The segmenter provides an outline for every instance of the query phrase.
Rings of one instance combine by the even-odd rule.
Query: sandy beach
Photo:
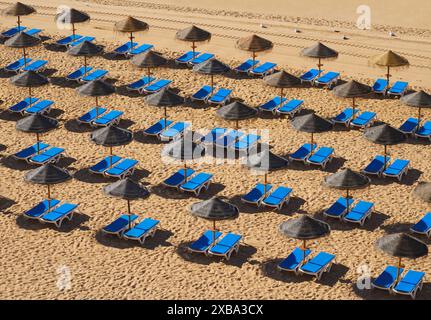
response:
[[[369,57],[391,49],[408,58],[411,67],[393,71],[393,80],[409,81],[411,89],[431,91],[431,33],[429,29],[430,4],[424,0],[392,1],[391,9],[387,9],[386,1],[370,1],[374,29],[366,31],[356,29],[356,8],[362,1],[348,0],[341,5],[338,1],[302,1],[270,0],[263,3],[256,1],[186,1],[156,0],[93,1],[35,0],[31,3],[39,13],[22,18],[26,27],[41,27],[47,39],[43,44],[28,50],[30,57],[49,60],[47,74],[51,85],[33,89],[36,96],[56,102],[50,115],[60,120],[60,127],[42,136],[43,141],[66,149],[67,156],[58,163],[75,174],[72,181],[52,187],[54,198],[79,204],[79,215],[59,229],[23,219],[22,213],[46,197],[46,188],[24,182],[24,174],[35,167],[12,159],[11,155],[35,142],[35,135],[15,131],[15,122],[21,117],[0,113],[0,195],[4,200],[0,209],[0,265],[0,299],[407,299],[374,290],[359,290],[355,284],[365,269],[374,277],[388,264],[395,264],[396,260],[374,248],[375,241],[386,233],[406,231],[429,210],[429,206],[411,194],[418,181],[431,181],[430,146],[428,140],[414,140],[389,148],[392,157],[410,160],[412,169],[401,182],[391,179],[374,179],[368,189],[353,191],[353,198],[375,202],[375,213],[364,227],[329,220],[332,231],[329,237],[310,242],[311,249],[336,253],[336,264],[319,282],[310,277],[279,273],[275,267],[299,242],[282,236],[277,230],[281,222],[308,213],[323,220],[322,211],[343,194],[322,186],[323,178],[345,166],[358,171],[384,149],[364,139],[361,131],[338,126],[332,131],[314,135],[318,144],[334,147],[336,158],[325,170],[294,164],[269,175],[270,183],[292,187],[294,195],[290,203],[279,212],[242,204],[240,198],[262,179],[238,163],[205,163],[189,164],[196,170],[214,173],[214,184],[198,198],[161,187],[160,183],[183,164],[165,164],[159,159],[164,143],[143,136],[141,131],[162,117],[163,110],[146,104],[142,96],[128,94],[124,86],[141,77],[144,71],[132,66],[129,60],[113,59],[106,55],[88,59],[91,66],[109,70],[109,79],[117,88],[117,94],[99,100],[101,104],[125,112],[119,126],[134,131],[134,141],[127,146],[114,148],[115,154],[140,160],[134,177],[150,188],[150,198],[132,202],[132,212],[160,220],[162,229],[144,245],[101,235],[99,230],[126,210],[126,202],[106,196],[101,189],[116,180],[91,175],[87,169],[108,154],[108,149],[91,143],[89,127],[78,125],[74,120],[93,107],[94,99],[80,96],[63,78],[82,64],[82,58],[72,57],[49,44],[71,32],[57,29],[54,19],[57,5],[65,4],[90,13],[91,22],[77,26],[79,33],[93,36],[109,52],[127,40],[126,36],[113,31],[113,23],[130,14],[150,24],[149,32],[137,35],[136,41],[154,44],[156,51],[169,58],[175,58],[188,49],[187,44],[174,40],[176,30],[195,24],[211,32],[211,42],[200,45],[199,50],[214,53],[218,59],[232,66],[240,64],[249,55],[235,48],[235,41],[254,32],[273,41],[275,46],[271,52],[260,56],[260,60],[277,62],[279,68],[297,75],[314,66],[316,62],[299,56],[299,50],[319,40],[339,51],[339,59],[325,62],[324,69],[340,72],[343,80],[357,80],[370,85],[386,71],[368,64]],[[238,220],[218,222],[218,229],[243,235],[244,241],[238,254],[228,261],[187,253],[185,247],[211,226],[210,222],[195,218],[189,212],[190,204],[217,195],[231,200],[241,211]],[[264,116],[239,123],[243,130],[269,130],[271,150],[278,155],[287,156],[308,140],[310,135],[294,130],[287,117]],[[277,90],[267,86],[258,78],[238,78],[233,73],[215,78],[217,85],[232,89],[234,97],[256,107],[278,94]],[[305,107],[324,117],[332,118],[351,102],[334,97],[330,90],[311,87],[287,89],[287,98],[304,100]],[[194,129],[201,130],[235,125],[216,117],[216,107],[193,103],[167,109],[169,118],[176,121],[191,121]],[[417,110],[403,105],[398,99],[383,99],[373,96],[358,101],[359,109],[377,112],[378,119],[397,127],[406,119],[417,114]],[[171,65],[154,70],[155,77],[172,80],[172,85],[182,96],[190,96],[209,81],[210,77]],[[3,111],[26,96],[28,90],[11,85],[7,73],[0,72],[0,107]],[[431,299],[431,264],[427,256],[416,260],[404,260],[406,267],[426,272],[428,278],[418,299]],[[20,57],[21,51],[0,45],[0,67]],[[403,19],[405,11],[414,6],[422,6],[423,10],[410,19]],[[13,17],[2,17],[0,24],[2,31],[16,23]],[[70,275],[70,288],[61,291],[58,286],[64,274]],[[424,119],[431,119],[431,111],[423,110]],[[13,2],[0,1],[0,10]],[[397,37],[388,36],[391,30]]]

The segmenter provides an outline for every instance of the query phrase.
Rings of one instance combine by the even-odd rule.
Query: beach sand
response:
[[[163,110],[146,105],[142,97],[125,95],[124,86],[142,76],[143,71],[133,67],[129,61],[97,57],[89,59],[89,65],[109,70],[109,78],[114,79],[120,93],[99,100],[102,104],[125,112],[120,125],[135,132],[135,140],[129,145],[113,149],[115,154],[139,159],[139,169],[135,174],[152,192],[148,199],[132,202],[132,211],[140,215],[160,220],[162,229],[142,247],[136,243],[100,235],[99,230],[126,210],[126,202],[105,196],[101,188],[113,181],[91,175],[86,169],[108,154],[108,150],[89,141],[90,129],[76,124],[74,119],[93,107],[94,99],[79,96],[62,78],[82,64],[82,60],[40,45],[29,50],[30,57],[49,59],[48,71],[52,85],[34,89],[35,96],[56,101],[52,113],[61,123],[60,128],[43,135],[41,140],[66,149],[67,156],[58,163],[74,173],[75,180],[52,187],[53,197],[78,204],[81,213],[59,230],[21,218],[21,213],[46,197],[46,188],[24,182],[24,174],[33,167],[11,159],[10,155],[35,142],[35,136],[14,130],[17,117],[2,113],[0,119],[0,196],[5,197],[0,214],[1,248],[0,298],[5,299],[383,299],[400,298],[372,290],[359,290],[355,284],[365,269],[374,277],[388,264],[397,263],[394,259],[375,249],[374,242],[387,232],[407,231],[430,208],[411,194],[417,181],[430,180],[429,144],[414,140],[390,148],[391,157],[411,160],[412,169],[401,183],[391,179],[375,179],[369,188],[353,192],[354,198],[374,202],[376,211],[364,227],[331,221],[332,232],[329,237],[309,242],[315,252],[323,250],[337,255],[333,269],[320,280],[278,272],[275,265],[300,243],[278,234],[279,223],[306,213],[322,218],[321,212],[343,193],[322,187],[322,178],[344,166],[360,171],[375,154],[383,153],[383,148],[366,141],[359,130],[346,130],[342,127],[327,133],[314,135],[317,144],[335,147],[336,158],[324,171],[295,164],[269,175],[270,183],[293,187],[294,198],[281,212],[243,205],[238,199],[264,177],[255,175],[238,163],[215,164],[211,163],[189,164],[192,169],[214,173],[214,184],[199,199],[160,187],[160,182],[183,165],[165,164],[159,159],[163,143],[142,137],[141,131],[162,117]],[[107,52],[126,40],[125,36],[112,32],[112,23],[131,12],[149,23],[150,31],[137,37],[137,41],[155,44],[155,50],[171,58],[188,49],[186,44],[173,40],[175,31],[194,22],[213,33],[212,41],[198,49],[215,53],[219,59],[233,66],[248,56],[234,48],[236,38],[256,32],[274,41],[275,50],[259,58],[278,63],[280,67],[296,74],[315,65],[315,61],[299,57],[298,51],[318,38],[340,52],[339,59],[325,63],[325,70],[340,71],[343,80],[355,79],[370,84],[386,71],[368,66],[366,58],[390,48],[405,55],[413,66],[394,72],[393,80],[408,80],[413,88],[430,88],[431,36],[426,28],[425,11],[430,6],[424,1],[409,1],[425,8],[414,19],[402,25],[393,11],[384,12],[382,4],[376,5],[375,16],[379,29],[365,32],[353,28],[358,1],[343,1],[350,10],[332,6],[335,1],[302,2],[284,1],[267,1],[268,6],[252,1],[199,1],[206,10],[188,8],[198,6],[194,0],[183,1],[184,12],[175,6],[175,1],[121,1],[122,7],[115,7],[116,2],[94,1],[84,2],[36,0],[32,2],[40,13],[23,18],[25,26],[42,27],[45,35],[57,39],[70,31],[57,29],[53,17],[57,4],[64,3],[88,11],[93,19],[89,24],[78,25],[78,33],[96,36],[98,43],[105,45]],[[186,253],[184,247],[209,227],[210,223],[193,217],[189,212],[190,204],[215,195],[226,197],[239,207],[241,214],[237,220],[218,222],[218,229],[244,235],[244,243],[229,262]],[[287,118],[260,117],[239,123],[242,129],[268,129],[273,153],[286,156],[308,140],[310,135],[294,131]],[[337,98],[328,90],[315,88],[298,88],[287,90],[287,98],[303,99],[306,107],[325,117],[333,117],[351,102]],[[218,76],[216,84],[234,90],[233,95],[256,107],[279,92],[264,85],[261,79],[239,79],[233,76]],[[193,105],[168,108],[169,119],[191,121],[194,129],[210,129],[216,126],[234,126],[215,116],[216,107]],[[379,120],[398,126],[408,117],[416,115],[418,110],[403,106],[399,100],[374,98],[359,101],[359,109],[377,112]],[[210,79],[186,69],[169,67],[154,70],[156,77],[170,79],[182,95],[191,95]],[[7,75],[0,76],[0,100],[2,110],[26,96],[28,90],[10,85]],[[427,257],[405,262],[406,267],[431,273],[431,265]],[[0,45],[0,62],[2,66],[20,56],[19,51]],[[418,299],[431,299],[431,286],[426,283]],[[1,30],[13,24],[13,18],[3,18],[0,24]],[[394,30],[400,36],[389,39],[388,30]],[[424,118],[430,119],[431,111],[424,110]],[[293,33],[293,28],[302,29],[302,34]],[[342,34],[350,37],[348,41],[341,40]],[[401,6],[404,1],[392,1]],[[285,10],[286,18],[279,17]],[[260,28],[261,22],[269,27]],[[2,0],[0,8],[7,6]]]

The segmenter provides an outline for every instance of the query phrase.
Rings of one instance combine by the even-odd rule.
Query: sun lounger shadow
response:
[[[388,234],[395,233],[403,232],[410,233],[410,228],[412,227],[413,223],[391,223],[393,224],[383,225],[379,228],[383,230]],[[413,236],[417,236],[416,234]]]
[[[0,210],[3,214],[6,213],[6,210],[13,205],[17,203],[13,200],[2,196],[0,196]]]
[[[81,211],[76,211],[73,215],[72,221],[66,220],[62,223],[60,229],[53,224],[49,223],[41,223],[40,221],[27,219],[21,214],[16,219],[16,224],[21,228],[28,230],[38,231],[44,229],[50,228],[58,232],[67,233],[77,229],[82,230],[89,230],[87,226],[82,225],[86,222],[89,221],[90,217],[84,213],[80,212]]]
[[[355,294],[362,299],[367,300],[412,300],[410,296],[406,295],[394,294],[389,294],[386,290],[368,289],[358,289],[356,282],[352,282],[352,289]],[[424,281],[422,289],[418,295],[416,296],[415,300],[431,300],[431,283]]]
[[[156,233],[155,233],[154,237],[150,237],[145,241],[143,245],[136,241],[131,241],[126,239],[120,238],[114,235],[108,235],[104,233],[99,230],[95,235],[96,241],[102,245],[118,249],[126,249],[131,248],[138,247],[146,249],[154,250],[158,247],[167,247],[173,245],[167,241],[173,234],[171,231],[162,228],[158,228]]]
[[[414,168],[410,168],[407,174],[403,175],[401,182],[397,179],[389,177],[383,177],[371,176],[371,182],[376,185],[387,185],[395,183],[403,185],[413,186],[419,179],[423,172],[419,170]]]
[[[140,143],[145,144],[159,144],[163,143],[158,139],[155,139],[154,136],[150,136],[143,134],[144,130],[140,130],[135,132],[134,133],[134,140]]]
[[[35,168],[36,167],[24,161],[20,161],[11,156],[8,156],[1,159],[1,164],[6,167],[10,169],[22,171],[27,171]]]
[[[70,167],[71,164],[77,161],[77,159],[69,156],[64,156],[59,159],[56,165],[57,165],[64,168]],[[68,168],[71,169],[73,168]]]
[[[5,151],[7,148],[5,145],[1,144],[0,145],[0,152]]]
[[[130,57],[126,55],[116,54],[113,52],[105,52],[102,56],[104,59],[112,61],[118,61],[129,60],[130,58]]]
[[[65,52],[67,51],[67,47],[58,45],[54,43],[44,43],[43,45],[46,50],[54,52]]]
[[[121,118],[119,123],[118,126],[119,127],[124,128],[122,129],[126,129],[130,127],[135,124],[135,122],[129,119],[125,119]]]
[[[89,126],[81,125],[75,120],[77,119],[69,119],[64,123],[64,127],[67,129],[65,130],[76,133],[88,133],[93,131],[93,129]]]
[[[53,85],[58,86],[64,88],[68,88],[75,89],[81,85],[81,84],[75,81],[67,81],[65,77],[61,76],[52,76],[54,77],[50,77],[50,83]]]
[[[22,116],[18,113],[13,113],[6,111],[8,110],[4,110],[0,112],[0,118],[1,120],[17,122],[16,121],[22,118]]]
[[[2,68],[0,70],[0,78],[4,78],[5,79],[11,77],[12,74],[8,72]]]
[[[127,89],[128,85],[126,84],[127,85],[122,85],[117,87],[116,90],[116,94],[129,97],[132,98],[138,98],[138,97],[142,98],[142,94],[141,94],[137,91],[133,90],[133,91]]]
[[[99,184],[105,183],[105,184],[110,180],[115,181],[115,179],[110,179],[101,175],[99,175],[93,174],[89,172],[88,168],[84,168],[77,171],[76,171],[73,177],[78,180],[86,183]]]

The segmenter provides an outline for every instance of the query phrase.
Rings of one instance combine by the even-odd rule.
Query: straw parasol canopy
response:
[[[211,95],[214,89],[214,75],[224,74],[225,73],[229,72],[230,68],[230,67],[225,64],[217,59],[211,59],[207,61],[194,66],[193,71],[203,74],[206,74],[211,76]]]
[[[390,78],[391,76],[390,72],[390,68],[399,67],[405,67],[409,66],[409,62],[407,59],[396,53],[391,50],[388,50],[388,51],[380,55],[375,56],[370,58],[370,63],[374,65],[387,68],[387,73],[386,75],[388,84],[387,87],[389,87]]]
[[[29,90],[29,97],[31,100],[32,94],[32,87],[39,87],[45,85],[49,83],[48,78],[34,71],[25,71],[27,72],[20,73],[10,78],[10,82],[16,86],[21,87],[27,87]]]
[[[41,39],[37,37],[28,34],[24,32],[19,32],[19,33],[4,42],[4,45],[8,47],[14,48],[18,48],[22,49],[24,60],[25,66],[26,64],[26,50],[24,49],[38,45],[41,41]]]
[[[271,41],[254,34],[253,35],[241,38],[236,42],[236,47],[241,50],[252,52],[253,64],[254,66],[256,57],[256,53],[268,51],[272,49],[274,45]]]
[[[319,72],[320,72],[323,65],[321,62],[322,59],[334,59],[338,57],[338,52],[328,47],[320,42],[317,42],[317,43],[309,47],[302,49],[300,53],[303,56],[313,58],[317,58],[318,60],[318,64],[317,64]]]
[[[301,82],[301,80],[297,77],[283,70],[278,72],[277,72],[267,76],[264,78],[264,82],[268,85],[272,87],[280,88],[280,101],[282,101],[283,95],[283,89],[298,86]]]
[[[146,22],[142,21],[130,16],[129,16],[124,19],[115,23],[114,26],[114,30],[120,32],[124,33],[128,33],[130,34],[129,39],[130,39],[131,47],[133,47],[133,40],[134,38],[133,33],[138,32],[147,31],[149,30],[149,26]]]
[[[313,138],[314,133],[320,133],[325,132],[331,130],[333,126],[332,122],[323,118],[319,116],[314,113],[310,113],[305,115],[297,116],[291,121],[292,126],[297,130],[303,132],[311,133],[311,147],[314,143]],[[315,148],[311,148],[312,151]]]
[[[361,83],[354,80],[352,80],[348,82],[337,86],[333,88],[332,92],[335,96],[343,98],[352,98],[352,100],[353,118],[355,115],[355,99],[361,97],[363,97],[367,95],[371,92],[371,87],[367,85]]]
[[[168,60],[166,58],[159,54],[154,52],[155,51],[150,51],[134,56],[131,60],[132,63],[140,68],[146,68],[148,72],[148,77],[152,76],[151,75],[151,68],[156,68],[167,64]]]
[[[383,124],[367,128],[364,132],[364,137],[368,140],[372,142],[377,144],[384,145],[384,160],[385,158],[384,168],[386,168],[387,160],[386,162],[387,152],[387,145],[395,145],[404,142],[406,139],[405,135],[399,130],[385,123]]]
[[[233,101],[235,102],[230,103],[219,108],[216,112],[217,116],[227,120],[236,120],[236,127],[238,130],[238,121],[252,118],[256,116],[258,112],[256,108],[251,107],[243,103],[238,101]]]
[[[424,108],[431,108],[431,95],[422,90],[421,91],[415,92],[404,96],[400,99],[405,105],[414,107],[418,108],[418,125],[420,124],[421,120],[421,109]]]
[[[32,7],[28,5],[24,4],[20,2],[16,2],[16,3],[9,6],[2,11],[3,16],[4,15],[15,16],[17,17],[17,24],[19,28],[21,24],[21,20],[20,17],[23,16],[29,15],[36,12],[35,8]]]
[[[199,42],[210,41],[211,37],[211,33],[198,27],[194,25],[191,26],[177,31],[176,35],[176,39],[183,41],[190,42],[192,42],[192,47],[193,53],[195,56],[196,42]]]
[[[426,202],[431,203],[431,183],[429,182],[419,182],[419,184],[417,185],[413,191],[413,194],[422,200]]]
[[[99,103],[98,98],[104,96],[108,96],[114,93],[115,93],[115,87],[109,83],[103,80],[99,79],[98,80],[94,80],[83,85],[82,85],[76,89],[79,95],[84,96],[95,97],[96,106],[96,110],[98,113],[98,109]]]
[[[59,13],[55,16],[55,21],[58,23],[67,24],[72,25],[72,29],[73,35],[74,37],[76,32],[75,25],[75,24],[79,23],[83,23],[88,21],[90,20],[90,16],[86,13],[73,8],[70,8],[66,7]]]
[[[133,138],[133,134],[131,131],[115,126],[110,126],[102,128],[96,130],[91,133],[91,140],[98,145],[107,146],[107,147],[120,146],[127,144],[131,142]]]
[[[386,235],[381,238],[377,240],[376,245],[377,248],[390,255],[398,258],[398,264],[397,277],[396,282],[398,282],[400,274],[401,268],[403,268],[401,261],[402,258],[406,258],[415,259],[424,256],[428,254],[428,248],[426,244],[419,240],[405,233],[396,233],[392,234]]]
[[[84,58],[84,65],[86,71],[87,65],[87,57],[97,56],[103,52],[103,47],[100,46],[93,43],[89,41],[84,41],[79,44],[68,49],[67,53],[73,56],[83,56]]]
[[[158,92],[150,95],[145,98],[145,100],[149,105],[153,106],[162,107],[164,108],[164,112],[165,126],[166,126],[167,111],[167,107],[170,107],[179,105],[184,104],[185,100],[183,97],[173,92],[168,88],[164,88]]]

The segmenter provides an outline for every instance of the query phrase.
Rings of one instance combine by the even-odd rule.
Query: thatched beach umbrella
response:
[[[32,133],[36,133],[37,143],[37,153],[39,153],[39,135],[43,133],[47,132],[57,127],[59,122],[55,119],[41,114],[32,114],[21,119],[16,122],[16,129],[23,132]]]
[[[394,234],[386,235],[381,238],[377,240],[376,244],[377,248],[390,255],[398,258],[397,273],[396,283],[398,283],[401,272],[400,272],[403,267],[401,263],[402,258],[415,259],[424,256],[428,254],[428,248],[426,244],[408,234],[404,233],[396,233]]]
[[[406,139],[405,135],[399,130],[387,124],[379,125],[367,128],[364,132],[364,137],[368,140],[372,142],[377,144],[384,145],[384,168],[386,168],[387,160],[386,162],[387,154],[387,145],[395,145],[404,142]]]
[[[308,240],[315,239],[326,236],[330,234],[330,226],[326,223],[320,220],[314,218],[308,215],[301,215],[299,218],[291,219],[282,223],[279,227],[279,231],[284,235],[290,238],[298,239],[303,241],[303,245],[304,259],[306,258],[306,252],[307,248],[306,241]]]
[[[222,62],[216,59],[212,59],[207,61],[200,64],[196,65],[193,67],[193,71],[203,74],[206,74],[211,76],[211,94],[213,93],[214,83],[214,75],[217,75],[227,73],[230,69],[231,68]]]
[[[132,63],[140,68],[146,68],[148,77],[152,76],[151,75],[151,68],[156,68],[167,64],[168,60],[166,58],[159,54],[154,52],[155,51],[149,51],[144,53],[134,56],[131,60]]]
[[[86,13],[73,8],[63,8],[62,11],[55,16],[55,21],[58,23],[71,25],[72,27],[72,31],[74,37],[76,33],[75,24],[79,23],[83,23],[88,21],[90,20],[90,16]]]
[[[4,15],[15,16],[17,17],[17,24],[19,28],[21,25],[21,16],[24,16],[29,15],[36,12],[35,8],[32,7],[28,5],[24,4],[20,2],[16,2],[15,4],[9,6],[2,11],[3,16]]]
[[[32,47],[38,45],[41,41],[41,39],[37,37],[28,34],[24,32],[19,32],[19,33],[4,42],[4,45],[8,47],[22,49],[24,61],[25,66],[27,64],[26,53],[26,48]]]
[[[421,91],[415,92],[404,96],[400,99],[405,105],[414,107],[418,108],[418,128],[421,121],[421,109],[424,108],[431,108],[431,95],[422,90]]]
[[[311,133],[311,145],[312,147],[314,143],[313,138],[314,133],[320,133],[328,131],[332,129],[333,125],[331,121],[322,118],[314,113],[310,113],[305,115],[297,116],[291,121],[292,126],[297,130],[303,132]],[[313,152],[313,148],[311,147],[311,153]]]
[[[236,206],[218,197],[213,197],[211,199],[195,203],[191,205],[191,211],[192,215],[208,220],[213,221],[213,243],[215,242],[216,226],[216,221],[236,219],[239,215],[239,211]]]
[[[223,106],[219,108],[216,112],[217,116],[227,120],[235,120],[236,124],[236,130],[239,127],[238,122],[239,120],[243,120],[252,118],[256,116],[258,112],[256,108],[251,107],[239,101],[235,101],[231,103]]]
[[[120,32],[125,33],[129,33],[129,37],[131,46],[131,49],[133,46],[133,40],[134,38],[133,33],[138,32],[147,31],[149,30],[149,26],[146,22],[142,21],[130,16],[129,16],[124,19],[115,23],[114,26],[114,30]]]
[[[352,80],[348,82],[337,86],[333,88],[332,92],[335,96],[343,98],[352,98],[353,119],[355,116],[355,99],[361,97],[363,97],[367,95],[371,92],[371,87],[367,85],[358,82],[354,80]]]
[[[303,56],[313,58],[317,58],[318,62],[317,66],[320,73],[322,65],[321,61],[323,59],[334,59],[338,57],[338,52],[328,47],[320,42],[317,42],[317,43],[309,47],[303,49],[300,53]]]
[[[145,186],[138,182],[133,180],[129,177],[119,180],[113,183],[108,185],[103,188],[104,193],[111,196],[123,199],[127,201],[128,214],[129,224],[129,230],[131,227],[131,210],[130,201],[133,200],[142,199],[148,197],[150,193]]]
[[[239,39],[236,43],[236,47],[241,50],[247,51],[252,53],[253,65],[255,64],[256,57],[256,53],[268,51],[272,49],[274,45],[271,41],[261,37],[254,34],[253,35],[242,38]]]
[[[268,85],[272,87],[280,88],[280,101],[284,100],[283,99],[283,92],[285,88],[289,88],[294,87],[300,84],[301,80],[297,77],[283,70],[278,72],[277,72],[267,76],[264,78],[264,82]]]
[[[184,98],[168,89],[169,88],[164,88],[158,92],[150,95],[145,98],[145,101],[151,106],[163,107],[164,109],[164,124],[166,128],[167,108],[168,107],[170,107],[179,105],[184,104]]]
[[[375,56],[370,58],[370,63],[381,67],[386,67],[387,69],[387,74],[386,74],[388,85],[387,87],[389,88],[389,84],[391,75],[390,72],[390,68],[401,67],[405,67],[409,66],[409,62],[407,59],[396,53],[391,50],[388,51],[380,55]]]
[[[176,34],[176,39],[187,42],[191,42],[192,44],[193,55],[195,56],[196,43],[201,42],[210,41],[211,37],[211,33],[198,27],[194,25],[191,26],[186,28],[178,31]]]
[[[370,183],[370,179],[366,176],[362,174],[347,168],[339,171],[324,178],[324,185],[331,188],[346,190],[346,202],[347,214],[349,211],[349,196],[350,198],[349,191],[352,190],[356,190],[361,189],[367,187]]]
[[[95,97],[96,107],[96,113],[98,116],[98,111],[99,103],[98,98],[104,96],[108,96],[114,93],[115,93],[115,87],[111,85],[111,84],[103,80],[99,79],[98,80],[94,80],[83,85],[82,85],[76,89],[80,96],[86,96]]]
[[[73,56],[80,56],[84,57],[84,65],[85,71],[86,73],[87,63],[87,57],[90,57],[100,55],[103,51],[103,47],[100,46],[93,43],[89,41],[84,41],[79,44],[68,49],[67,53]]]
[[[49,83],[48,79],[44,76],[34,71],[27,71],[23,73],[20,73],[10,78],[10,82],[16,86],[21,87],[27,87],[29,91],[29,96],[31,102],[32,92],[32,88],[35,87],[39,87],[45,85]]]
[[[426,202],[431,203],[431,183],[429,182],[419,182],[419,184],[417,185],[413,191],[413,194],[422,200]]]

